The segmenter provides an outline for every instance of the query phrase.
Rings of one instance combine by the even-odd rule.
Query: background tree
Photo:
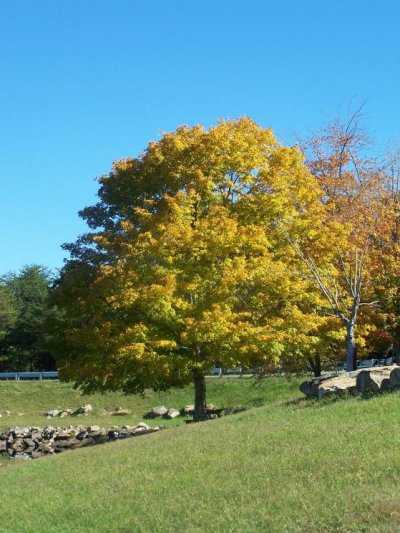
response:
[[[282,219],[292,236],[305,235],[312,227],[314,234],[325,231],[323,226],[317,231],[321,195],[315,180],[307,170],[298,149],[280,146],[269,129],[263,129],[246,117],[237,121],[223,122],[207,131],[200,127],[182,127],[154,142],[137,158],[116,162],[110,174],[100,178],[99,203],[82,211],[81,215],[93,230],[67,247],[71,254],[53,294],[53,301],[63,312],[63,318],[52,323],[53,337],[62,376],[88,391],[122,388],[126,392],[142,392],[147,388],[160,389],[195,381],[195,420],[204,419],[206,406],[205,372],[217,362],[224,366],[250,366],[263,361],[278,361],[288,342],[293,342],[302,299],[308,299],[308,281],[290,274],[285,263],[290,248],[277,227]],[[296,291],[296,304],[291,300]]]
[[[292,241],[292,246],[305,265],[311,278],[324,296],[328,305],[325,313],[338,317],[346,329],[346,357],[348,371],[355,369],[357,352],[356,331],[357,321],[364,308],[377,305],[379,288],[382,283],[382,272],[386,270],[385,265],[389,255],[393,257],[393,248],[386,246],[387,254],[383,253],[383,244],[391,234],[393,210],[388,207],[387,179],[382,167],[375,158],[369,156],[368,148],[369,140],[361,126],[362,113],[360,108],[350,115],[349,119],[343,122],[337,120],[323,130],[321,134],[310,139],[302,146],[308,157],[307,164],[323,190],[323,201],[326,206],[329,220],[345,228],[345,237],[331,249],[331,253],[320,262],[313,257],[313,253],[305,252],[298,243]]]
[[[14,326],[16,321],[18,312],[17,309],[16,301],[10,289],[5,285],[0,284],[0,364],[0,368],[3,368],[10,354],[7,349],[7,344],[5,339]]]
[[[28,369],[33,370],[54,369],[54,359],[43,344],[45,333],[43,329],[43,324],[47,314],[51,312],[48,308],[47,301],[51,280],[51,274],[45,267],[38,265],[30,265],[25,267],[18,273],[10,273],[2,277],[0,288],[0,297],[2,296],[0,312],[3,316],[8,321],[0,340],[1,346],[3,369],[20,371]]]

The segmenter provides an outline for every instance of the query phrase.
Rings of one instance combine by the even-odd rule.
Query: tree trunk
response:
[[[205,376],[203,372],[198,370],[193,370],[193,375],[195,390],[195,405],[193,417],[194,421],[201,421],[206,419],[206,383]]]
[[[354,322],[350,321],[347,326],[346,341],[346,368],[348,372],[356,370],[357,366],[357,348],[355,340],[354,331]]]
[[[320,356],[318,353],[315,357],[309,356],[308,359],[310,365],[315,378],[316,377],[320,377],[321,375],[321,361]]]

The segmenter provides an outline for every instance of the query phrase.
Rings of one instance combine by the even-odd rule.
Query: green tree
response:
[[[17,308],[16,301],[11,291],[8,287],[4,285],[0,285],[0,340],[4,338],[6,334],[10,331],[14,325],[17,317]]]
[[[42,369],[54,368],[54,360],[48,351],[43,345],[44,337],[43,323],[49,311],[47,302],[51,280],[51,274],[45,267],[38,265],[25,266],[19,273],[9,273],[2,278],[0,289],[0,294],[8,295],[9,301],[8,313],[12,312],[12,319],[4,333],[2,340],[3,366],[11,370]]]

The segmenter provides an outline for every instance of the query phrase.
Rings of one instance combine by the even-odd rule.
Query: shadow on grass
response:
[[[296,407],[301,409],[312,408],[321,408],[329,406],[338,402],[347,401],[358,397],[356,395],[348,394],[334,394],[321,398],[313,398],[301,397],[296,399],[283,402],[283,405],[289,407]]]
[[[382,397],[388,395],[399,394],[400,390],[398,389],[385,389],[387,390],[379,391],[373,391],[362,394],[364,395],[358,394],[356,398],[360,401],[368,401],[377,397]]]

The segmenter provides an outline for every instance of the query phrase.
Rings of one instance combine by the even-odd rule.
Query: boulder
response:
[[[400,388],[400,367],[395,365],[380,367],[373,367],[364,369],[360,369],[353,372],[341,374],[337,376],[326,377],[326,376],[315,378],[300,385],[300,391],[309,398],[321,398],[333,394],[352,394],[357,393],[364,394],[370,392],[378,392],[391,389]]]
[[[343,374],[336,376],[326,377],[328,376],[321,376],[305,382],[300,385],[300,391],[308,398],[321,398],[333,394],[341,394],[354,393],[356,389],[356,376],[358,372],[357,371],[351,373]]]
[[[392,388],[400,388],[400,367],[398,366],[391,366],[390,377],[390,384]]]
[[[169,408],[165,416],[167,419],[172,419],[180,416],[180,411],[176,409],[172,408],[170,410]]]
[[[318,387],[318,397],[321,398],[333,394],[350,394],[355,393],[356,389],[356,375],[353,373],[350,373],[342,375],[329,379],[326,379],[321,382]]]
[[[158,406],[154,408],[153,408],[151,412],[156,416],[163,416],[167,414],[168,410],[168,409],[163,406]]]
[[[357,391],[362,394],[373,392],[378,392],[391,389],[392,388],[390,375],[393,369],[390,367],[374,367],[372,368],[364,369],[359,372],[356,379],[356,383]]]
[[[155,407],[149,412],[145,415],[145,418],[147,418],[151,419],[164,416],[168,413],[168,409],[166,407],[162,406],[159,406]]]
[[[317,377],[312,380],[303,382],[300,386],[300,391],[308,398],[318,398],[319,396],[319,387],[321,383],[327,379],[326,377]]]

